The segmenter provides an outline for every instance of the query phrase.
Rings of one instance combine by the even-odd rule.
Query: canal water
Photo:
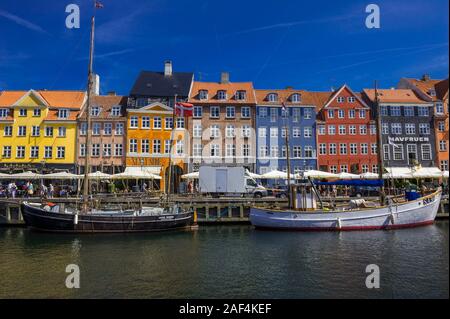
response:
[[[124,235],[60,235],[36,233],[25,229],[0,229],[0,298],[224,298],[449,298],[449,221],[439,221],[434,225],[420,228],[391,231],[308,233],[256,231],[249,226],[204,226],[195,232]],[[65,283],[67,274],[65,270],[68,264],[77,264],[80,269],[80,289],[67,289]],[[371,263],[380,267],[380,289],[370,289],[366,287],[366,267]]]

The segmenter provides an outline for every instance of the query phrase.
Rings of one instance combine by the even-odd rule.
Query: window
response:
[[[242,107],[241,110],[241,117],[244,118],[250,118],[251,116],[250,107]]]
[[[340,165],[340,172],[343,173],[348,173],[348,166],[346,165]]]
[[[138,128],[138,117],[136,116],[131,116],[130,119],[130,128]]]
[[[380,112],[381,116],[388,116],[388,110],[387,106],[381,106],[380,108]]]
[[[2,108],[0,110],[0,118],[5,118],[7,117],[9,112],[8,111],[10,110]]]
[[[444,152],[442,151],[447,151],[447,141],[443,140],[439,141],[439,151]]]
[[[300,121],[300,109],[296,108],[295,108],[293,109],[292,110],[292,121],[296,123]]]
[[[350,154],[353,155],[357,155],[358,153],[357,148],[357,144],[355,143],[351,143],[350,146]]]
[[[85,157],[86,155],[86,144],[80,144],[79,155],[81,157]]]
[[[277,122],[278,113],[278,109],[276,108],[270,108],[270,121],[273,122]]]
[[[80,135],[83,136],[87,134],[87,124],[86,122],[82,122],[81,124],[80,122]],[[46,127],[46,136],[53,136],[53,128],[49,127]],[[49,130],[49,133],[47,133],[47,130]],[[51,134],[52,135],[47,135],[47,134]]]
[[[199,90],[199,99],[202,100],[207,100],[208,98],[208,91],[206,90]]]
[[[97,144],[92,144],[91,155],[91,156],[95,157],[99,157],[100,155],[100,144],[96,143]]]
[[[123,144],[115,144],[114,151],[114,156],[123,156]]]
[[[210,129],[211,133],[211,137],[214,138],[219,138],[220,136],[220,132],[219,125],[213,124],[215,125],[211,125]]]
[[[345,116],[345,111],[342,109],[338,109],[338,118],[343,119]]]
[[[365,125],[360,125],[360,135],[367,135],[367,126]]]
[[[424,117],[429,116],[429,108],[425,106],[422,106],[418,107],[418,116],[422,116]]]
[[[391,106],[391,116],[401,116],[401,110],[400,106]]]
[[[410,165],[412,160],[417,160],[417,145],[415,144],[408,144],[407,146],[407,150],[408,162]]]
[[[388,144],[384,144],[383,147],[383,160],[388,160],[390,159],[390,155],[389,146]]]
[[[372,172],[374,173],[378,173],[379,172],[378,167],[379,166],[375,164],[373,165],[372,166]]]
[[[217,144],[212,144],[210,147],[210,156],[213,157],[219,157],[220,155],[220,146]]]
[[[106,157],[110,157],[112,154],[112,145],[110,144],[104,144],[103,147],[103,156]]]
[[[356,100],[355,97],[348,97],[347,100],[349,103],[355,103]]]
[[[227,98],[227,94],[225,90],[220,90],[217,92],[217,96],[218,100],[226,100]]]
[[[201,157],[202,155],[202,144],[193,144],[193,156],[196,157]]]
[[[430,160],[432,159],[431,154],[431,145],[429,144],[422,144],[421,147],[422,156],[422,160]]]
[[[234,118],[235,116],[235,107],[231,106],[227,106],[229,107],[226,107],[226,118]]]
[[[194,106],[193,111],[193,117],[197,118],[201,118],[202,116],[202,107],[200,106]]]
[[[112,135],[112,123],[105,123],[104,126],[104,134],[107,135]]]
[[[38,126],[32,126],[32,135],[30,136],[36,137],[40,136],[40,127]]]
[[[302,102],[301,101],[301,95],[297,93],[295,93],[291,95],[291,102],[296,103]]]
[[[339,125],[339,135],[346,135],[346,126],[344,125]]]
[[[441,161],[440,162],[440,168],[442,171],[446,171],[449,170],[448,160],[443,160]]]
[[[325,143],[321,143],[320,145],[319,143],[319,155],[326,155],[327,153],[327,148]]]
[[[391,133],[395,135],[401,135],[402,133],[402,127],[401,123],[392,123],[391,128]]]
[[[219,118],[220,114],[220,108],[217,106],[211,106],[210,109],[210,117],[213,118]]]
[[[331,165],[330,168],[330,173],[336,174],[337,172],[337,166],[335,165]]]
[[[25,146],[17,146],[16,149],[16,158],[24,158],[25,156]]]
[[[301,146],[293,146],[293,156],[294,158],[298,158],[302,157]]]
[[[115,135],[123,135],[124,133],[124,123],[116,123],[115,130]]]
[[[235,136],[235,129],[234,125],[227,125],[226,128],[226,137],[229,138],[234,138]]]
[[[277,102],[278,100],[278,94],[274,93],[270,93],[269,95],[268,93],[267,100],[270,102]]]
[[[350,125],[349,128],[349,134],[352,135],[356,135],[356,125]]]
[[[185,127],[185,119],[183,118],[178,117],[177,119],[176,117],[176,127],[177,129],[181,129]]]
[[[263,138],[267,137],[267,132],[266,128],[262,127],[263,128],[258,128],[258,136],[261,138]]]
[[[318,128],[318,134],[321,135],[325,135],[326,133],[326,126],[324,125],[319,125]]]
[[[419,126],[419,134],[424,135],[429,135],[430,133],[430,124],[428,123],[420,123]]]
[[[366,110],[359,110],[359,118],[361,119],[365,119],[366,117]]]
[[[349,112],[349,117],[350,119],[354,119],[356,116],[356,111],[354,109],[350,109]]]
[[[150,127],[150,117],[148,116],[143,116],[141,119],[141,127],[145,129],[149,129]]]
[[[18,129],[18,136],[21,137],[26,136],[26,126],[19,126]]]
[[[377,129],[376,125],[371,124],[370,127],[370,135],[376,135],[377,133]]]
[[[313,150],[312,146],[305,146],[304,151],[304,157],[309,158],[313,158],[314,154],[314,150]]]
[[[149,154],[150,152],[150,144],[148,139],[143,139],[141,142],[141,153],[145,154]]]
[[[377,153],[377,145],[376,143],[372,143],[371,146],[371,153],[372,155],[376,155]]]
[[[11,158],[11,146],[3,146],[3,150],[2,157],[5,158]]]
[[[166,117],[165,120],[165,129],[168,130],[173,128],[173,118],[171,117]]]
[[[333,143],[330,143],[329,146],[329,155],[336,155],[337,153],[337,144]]]
[[[162,121],[161,117],[154,117],[153,120],[153,128],[156,129],[161,129],[162,127]]]
[[[92,131],[92,135],[100,135],[101,131],[101,123],[93,123]]]
[[[287,156],[287,150],[286,146],[282,146],[281,151],[281,157],[286,158]]]
[[[382,134],[389,134],[389,127],[388,123],[383,123],[382,126]]]
[[[242,136],[245,138],[249,138],[251,135],[251,126],[249,125],[243,125],[242,128]]]
[[[330,109],[329,111],[328,109],[328,118],[334,118],[334,110]]]
[[[439,121],[438,124],[438,129],[440,132],[444,132],[445,130],[445,122],[443,121]]]
[[[281,108],[281,116],[283,119],[287,119],[289,116],[289,109],[285,108]]]
[[[414,106],[405,106],[404,109],[404,116],[413,117],[415,112],[414,111]]]
[[[437,103],[436,104],[436,114],[442,115],[443,113],[444,115],[444,108],[443,103],[439,102]]]
[[[236,146],[233,144],[226,144],[226,152],[225,156],[228,157],[235,157],[236,155]]]
[[[41,109],[37,108],[33,109],[33,116],[36,117],[40,117],[41,115]]]
[[[300,128],[298,127],[294,127],[293,130],[293,138],[299,138],[301,133],[300,132]]]
[[[338,103],[344,103],[345,101],[345,97],[338,97],[337,100]]]
[[[137,153],[138,151],[138,144],[137,139],[130,139],[129,142],[129,152],[132,153]]]
[[[98,117],[100,113],[100,107],[96,106],[93,106],[91,109],[91,116],[96,117]]]
[[[306,138],[310,138],[312,137],[312,133],[313,131],[311,127],[305,127],[304,130],[304,137]]]
[[[111,108],[111,116],[116,117],[120,116],[121,114],[121,106],[116,105]]]
[[[24,117],[28,116],[27,115],[27,110],[25,109],[20,109],[19,112],[19,116]]]
[[[313,112],[311,108],[305,108],[304,111],[304,119],[310,119],[312,118],[312,114]]]
[[[170,154],[171,150],[171,141],[169,140],[165,140],[164,150],[165,154]]]
[[[65,158],[65,147],[63,146],[58,146],[57,149],[57,159],[61,159]]]
[[[404,158],[404,149],[402,144],[398,144],[393,147],[393,159],[396,160],[403,160]]]
[[[260,118],[264,118],[267,117],[267,108],[265,107],[260,107],[258,111],[259,111],[259,116]]]
[[[236,100],[246,100],[246,91],[240,90],[238,91],[237,91],[235,96],[236,98]]]
[[[65,119],[69,118],[69,110],[67,109],[59,109],[58,112],[58,118],[61,119]]]
[[[271,127],[270,130],[270,137],[273,138],[278,138],[278,131],[279,133],[278,127]]]
[[[328,134],[331,135],[335,135],[336,133],[336,129],[335,125],[329,125],[328,128]]]
[[[269,156],[269,154],[268,147],[266,146],[260,146],[259,151],[259,155],[261,158],[265,158]]]
[[[201,138],[202,136],[202,125],[200,124],[194,124],[193,129],[193,137],[196,138]]]
[[[414,123],[406,123],[405,126],[405,133],[408,135],[412,135],[416,134],[416,127]]]
[[[13,127],[11,126],[5,126],[4,129],[4,136],[6,137],[10,136],[8,137],[12,136]]]
[[[343,143],[341,143],[340,146],[340,155],[347,155],[347,144]]]
[[[155,140],[153,140],[153,148],[152,150],[153,154],[161,154],[161,140],[157,139]]]
[[[362,164],[361,168],[362,166],[362,173],[366,173],[369,172],[369,166],[366,164]]]
[[[279,154],[279,147],[277,146],[271,146],[270,156],[273,158],[278,158]]]

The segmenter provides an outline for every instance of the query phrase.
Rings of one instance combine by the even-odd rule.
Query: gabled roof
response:
[[[7,107],[11,107],[17,104],[24,98],[32,94],[42,101],[43,103],[51,108],[69,108],[80,109],[84,103],[86,95],[85,91],[48,91],[42,90],[38,91],[32,90],[27,91],[2,91],[0,94],[0,106]]]
[[[448,98],[449,88],[449,80],[448,78],[446,79],[441,81],[435,85],[436,94],[439,99],[442,100]]]
[[[416,93],[412,90],[408,89],[378,89],[378,98],[380,103],[397,103],[420,104],[427,104],[427,102],[419,98]],[[371,102],[375,102],[375,89],[364,89],[364,93]]]
[[[231,82],[227,83],[209,82],[202,82],[194,81],[191,93],[189,100],[192,103],[211,103],[218,104],[223,103],[246,104],[256,104],[255,92],[252,82]],[[246,91],[246,99],[241,101],[235,99],[235,95],[237,91]],[[226,91],[227,96],[226,100],[218,100],[217,95],[218,91]],[[204,100],[199,98],[199,92],[202,90],[208,90],[208,99]]]
[[[172,114],[174,109],[162,103],[158,102],[155,102],[148,105],[135,109],[128,109],[128,113],[153,112],[159,112],[163,113]]]
[[[333,102],[334,99],[339,96],[344,89],[347,89],[362,105],[368,108],[370,107],[364,102],[364,101],[361,97],[361,95],[354,92],[351,89],[348,85],[344,84],[340,89],[332,93],[329,99],[325,105],[324,104],[324,108],[328,107],[331,102]]]
[[[443,100],[448,92],[448,79],[444,80],[430,79],[420,79],[404,78],[403,80],[407,82],[412,86],[417,88],[420,92],[433,101]],[[429,93],[432,91],[437,92],[434,96]]]
[[[124,111],[127,105],[127,97],[123,96],[109,95],[95,95],[91,97],[91,106],[98,106],[101,108],[101,112],[97,118],[104,118],[102,119],[112,118],[116,119],[121,117],[125,117],[125,113]],[[121,115],[117,117],[111,117],[111,110],[113,107],[118,105],[121,106]],[[86,116],[84,107],[79,117],[84,119]]]
[[[171,75],[165,76],[164,72],[142,71],[136,80],[130,92],[130,96],[162,97],[172,97],[176,95],[180,97],[188,97],[193,79],[193,73],[175,72]]]
[[[287,106],[294,105],[302,105],[315,106],[319,109],[323,103],[324,99],[328,99],[329,95],[325,92],[311,92],[303,90],[287,89],[277,89],[275,90],[255,90],[258,105],[265,105],[269,106],[272,105],[280,105],[283,101]],[[274,102],[268,101],[268,95],[272,93],[278,94],[278,101]],[[300,94],[301,96],[300,102],[292,102],[291,98],[293,94]]]

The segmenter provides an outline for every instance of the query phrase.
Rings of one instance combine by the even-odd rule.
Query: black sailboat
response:
[[[171,201],[169,195],[160,207],[144,207],[134,210],[97,210],[90,208],[89,195],[89,176],[90,168],[89,161],[91,142],[90,104],[93,81],[93,61],[95,18],[95,13],[92,17],[91,29],[87,95],[86,111],[87,121],[87,133],[86,140],[87,150],[85,158],[85,165],[82,209],[75,208],[71,210],[63,206],[50,203],[22,203],[22,214],[27,226],[40,231],[70,233],[99,233],[122,232],[144,232],[178,230],[182,229],[189,230],[196,227],[195,213],[190,210],[186,210]],[[96,2],[93,9],[98,8]],[[170,143],[173,144],[173,136]],[[172,176],[169,176],[169,183]]]

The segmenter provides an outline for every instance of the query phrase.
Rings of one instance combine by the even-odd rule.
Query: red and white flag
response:
[[[193,115],[193,113],[194,105],[189,103],[176,103],[175,108],[175,112],[177,116],[186,117],[192,117]]]
[[[104,7],[102,3],[98,1],[95,1],[95,8],[99,9]]]

